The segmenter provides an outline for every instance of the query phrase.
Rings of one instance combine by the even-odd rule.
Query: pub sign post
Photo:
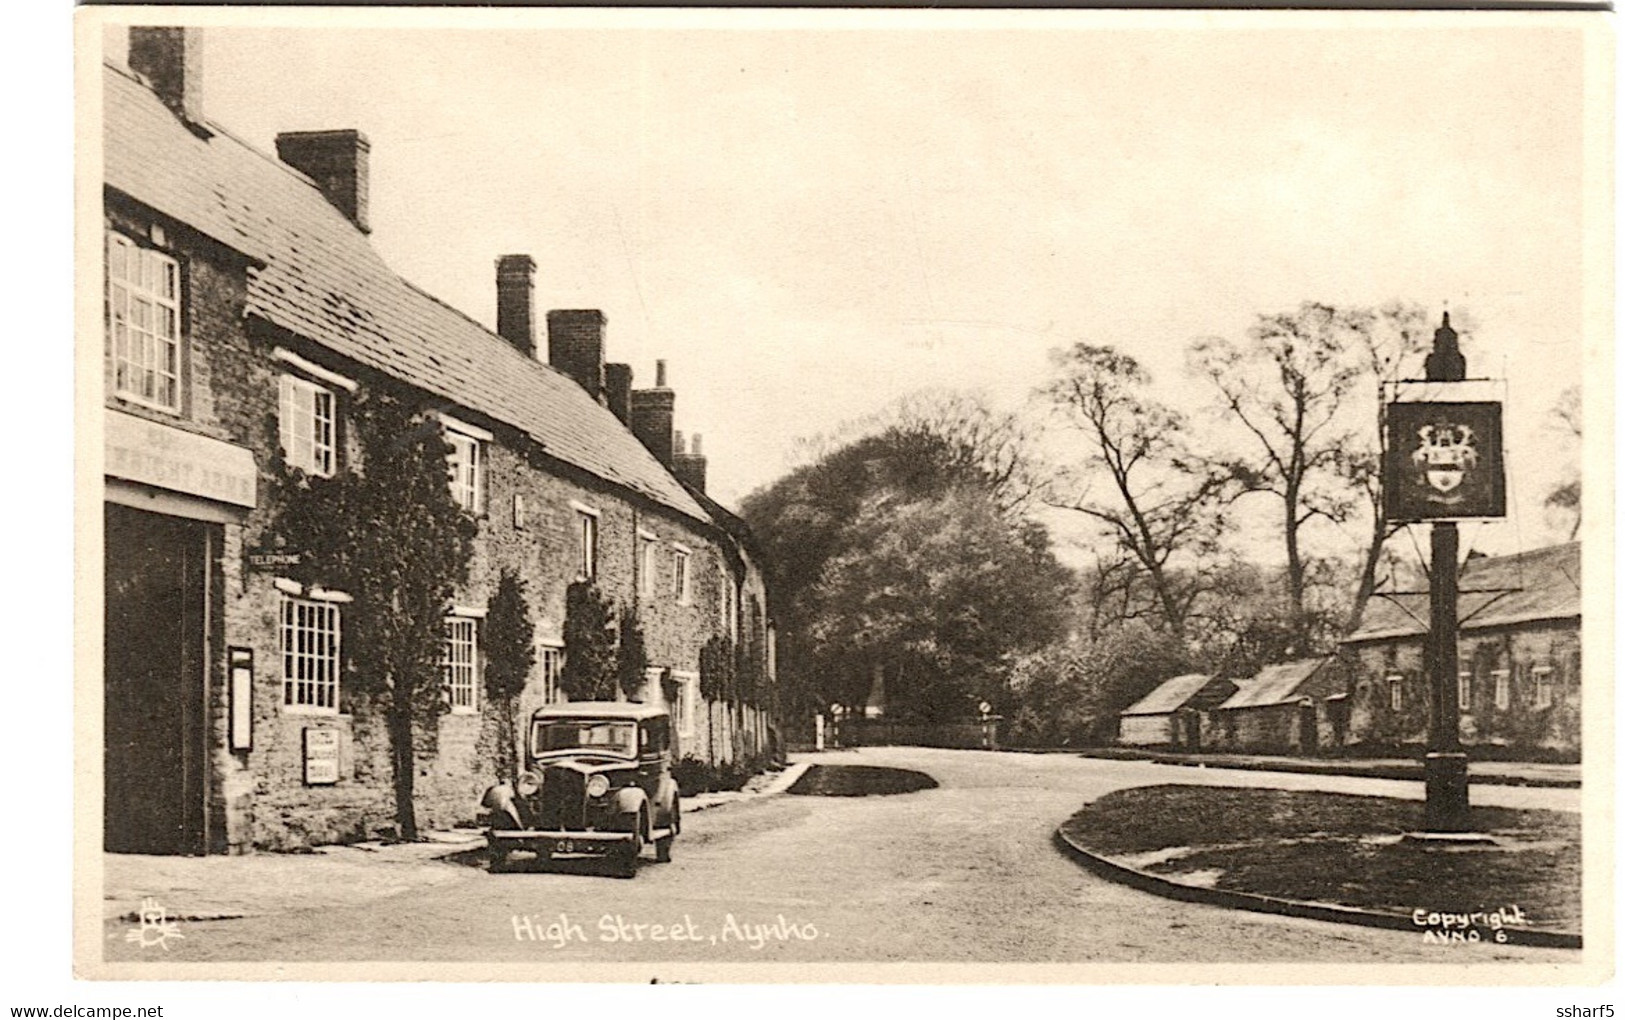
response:
[[[1385,409],[1383,477],[1384,512],[1392,524],[1431,523],[1430,612],[1424,664],[1428,682],[1429,725],[1424,770],[1426,788],[1425,829],[1434,833],[1458,833],[1470,830],[1467,759],[1460,742],[1456,687],[1458,668],[1458,520],[1504,518],[1506,492],[1501,431],[1501,405],[1493,401],[1432,400],[1391,402]],[[1465,361],[1446,311],[1425,364],[1427,383],[1458,383],[1466,380]]]

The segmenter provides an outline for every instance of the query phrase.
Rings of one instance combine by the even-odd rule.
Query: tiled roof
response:
[[[364,236],[304,176],[220,130],[205,140],[188,129],[144,86],[119,68],[105,67],[105,180],[107,185],[253,258],[258,264],[249,270],[247,312],[466,409],[523,431],[549,455],[703,522],[709,519],[704,509],[608,409],[589,397],[572,379],[524,354],[491,331],[401,279],[383,261]]]
[[[1236,679],[1237,692],[1217,707],[1222,710],[1266,706],[1290,703],[1300,699],[1299,687],[1329,660],[1323,659],[1309,659],[1264,666],[1255,677]]]
[[[1124,716],[1154,715],[1170,713],[1183,707],[1200,693],[1215,678],[1205,674],[1187,674],[1174,677],[1162,683],[1149,694],[1120,713]]]
[[[1468,560],[1459,576],[1459,616],[1464,631],[1539,621],[1581,617],[1581,544],[1575,542],[1498,557],[1486,557]],[[1359,627],[1343,641],[1353,643],[1425,634],[1430,616],[1427,596],[1407,594],[1370,599]],[[1425,581],[1407,586],[1418,591],[1425,587]]]

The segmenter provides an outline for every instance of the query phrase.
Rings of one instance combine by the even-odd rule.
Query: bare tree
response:
[[[1182,639],[1186,620],[1204,589],[1224,525],[1223,511],[1231,487],[1226,474],[1208,469],[1186,446],[1184,417],[1145,395],[1151,379],[1136,360],[1109,347],[1081,343],[1052,355],[1058,374],[1044,390],[1062,421],[1087,437],[1088,458],[1067,476],[1068,498],[1052,498],[1050,505],[1079,512],[1097,521],[1143,572],[1162,623]],[[1114,576],[1107,587],[1127,599],[1132,590]]]
[[[1351,452],[1362,448],[1343,411],[1346,400],[1370,374],[1372,339],[1379,315],[1369,309],[1342,309],[1307,301],[1294,311],[1260,316],[1242,345],[1220,337],[1198,340],[1192,347],[1190,365],[1214,384],[1226,419],[1237,423],[1250,438],[1251,454],[1229,462],[1230,470],[1249,490],[1271,494],[1281,502],[1287,594],[1296,653],[1302,654],[1310,645],[1311,623],[1306,603],[1310,559],[1304,545],[1305,527],[1318,518],[1337,525],[1349,520],[1357,504],[1349,484]],[[1353,473],[1366,479],[1367,487],[1377,483],[1368,467]]]
[[[1566,443],[1570,443],[1577,448],[1583,448],[1583,423],[1580,387],[1572,385],[1563,391],[1549,413],[1548,428],[1558,433]],[[1582,521],[1581,513],[1582,495],[1581,479],[1577,468],[1570,476],[1549,491],[1544,501],[1545,506],[1569,518],[1568,541],[1573,541],[1578,537]]]

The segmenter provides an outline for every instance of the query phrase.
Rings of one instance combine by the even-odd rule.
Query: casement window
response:
[[[1499,669],[1491,672],[1493,684],[1494,707],[1499,710],[1505,710],[1510,707],[1511,699],[1511,676],[1509,670]]]
[[[478,514],[483,511],[484,489],[484,452],[481,438],[448,422],[445,437],[451,448],[448,465],[452,495],[458,505],[471,513]]]
[[[283,705],[288,711],[337,714],[338,710],[338,685],[341,630],[341,609],[334,602],[296,597],[285,593],[280,596],[279,646],[283,692]]]
[[[577,504],[572,504],[575,513],[574,518],[575,537],[577,550],[577,576],[581,579],[595,579],[598,559],[598,512],[592,508]]]
[[[180,269],[176,259],[140,245],[119,233],[108,234],[108,314],[114,371],[114,389],[118,396],[167,411],[180,411]]]
[[[658,566],[658,541],[655,535],[639,530],[638,537],[639,552],[638,569],[638,590],[641,597],[651,598],[655,595]]]
[[[676,546],[673,551],[673,576],[672,593],[674,598],[679,604],[686,605],[691,602],[691,581],[689,568],[690,552],[686,547]]]
[[[445,686],[450,709],[453,713],[466,714],[478,711],[478,619],[466,616],[450,616],[444,620],[445,632],[442,657],[443,682]]]
[[[693,753],[687,749],[693,748],[697,730],[697,723],[700,713],[699,678],[697,673],[674,670],[670,673],[676,687],[676,698],[673,707],[674,723],[686,753]]]
[[[333,475],[337,466],[337,401],[332,390],[291,374],[282,374],[279,383],[279,416],[281,445],[287,464],[312,474],[325,477]]]
[[[1471,709],[1472,695],[1472,673],[1468,671],[1460,671],[1458,675],[1457,691],[1458,703],[1458,710],[1467,711]]]
[[[1549,666],[1537,666],[1532,669],[1532,674],[1534,689],[1535,708],[1549,708],[1554,702],[1553,676],[1553,669]]]
[[[548,704],[556,703],[559,699],[559,680],[562,670],[564,654],[564,647],[560,644],[544,644],[539,651],[539,661],[542,683],[543,703]]]
[[[1386,678],[1389,707],[1391,711],[1400,712],[1403,706],[1403,678],[1399,675],[1391,675]]]

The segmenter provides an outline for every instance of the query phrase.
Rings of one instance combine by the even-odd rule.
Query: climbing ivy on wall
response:
[[[299,554],[299,565],[286,571],[294,581],[345,591],[353,600],[344,608],[341,646],[346,663],[342,686],[347,696],[358,694],[382,708],[389,732],[397,821],[402,839],[418,838],[413,796],[417,746],[432,753],[440,714],[446,710],[441,667],[445,620],[455,589],[466,580],[477,524],[451,497],[447,471],[448,447],[438,422],[401,397],[383,390],[357,392],[350,409],[360,459],[331,477],[314,476],[278,462],[272,486],[270,535],[284,551]]]

